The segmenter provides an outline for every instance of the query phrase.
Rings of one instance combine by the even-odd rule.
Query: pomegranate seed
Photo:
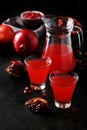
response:
[[[45,97],[48,95],[46,93],[42,93],[42,96]]]
[[[41,89],[39,87],[31,85],[31,87],[33,90],[40,91]]]
[[[24,92],[24,94],[28,94],[32,92],[31,91],[28,87],[25,87]]]
[[[85,52],[86,57],[87,56],[87,52]]]
[[[75,108],[72,108],[72,112],[74,113],[76,111]]]

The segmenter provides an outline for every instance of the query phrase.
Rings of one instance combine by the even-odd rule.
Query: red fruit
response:
[[[31,110],[33,112],[40,113],[48,111],[49,107],[48,106],[48,101],[43,98],[39,97],[35,97],[30,99],[29,99],[25,102],[25,106]]]
[[[11,75],[16,77],[20,77],[23,73],[25,71],[25,67],[23,63],[19,60],[15,60],[17,61],[11,61],[9,66],[5,69],[7,73],[9,73]]]
[[[9,26],[5,24],[1,24],[0,27],[0,46],[4,46],[8,45],[8,44],[13,42],[13,38],[15,33],[14,33],[13,29]]]
[[[27,29],[23,29],[21,30],[15,34],[13,41],[13,44],[16,52],[21,55],[26,56],[31,55],[29,54],[33,54],[37,51],[39,44],[39,39],[37,35],[36,36],[36,32],[35,34],[32,30]]]
[[[24,92],[24,94],[30,94],[31,92],[32,91],[28,88],[30,87],[25,87]]]

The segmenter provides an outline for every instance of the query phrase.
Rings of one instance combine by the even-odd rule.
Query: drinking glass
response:
[[[24,60],[25,66],[26,64],[26,69],[28,73],[28,75],[30,79],[30,87],[35,90],[43,90],[46,86],[46,80],[50,66],[52,61],[50,57],[42,58],[37,55],[30,55],[32,56],[27,56]]]
[[[79,78],[78,74],[75,72],[66,73],[62,73],[57,71],[50,73],[49,77],[51,88],[52,86],[52,89],[54,97],[54,103],[57,108],[65,109],[70,107],[71,105],[72,96],[73,96],[75,88],[76,88],[77,82]]]

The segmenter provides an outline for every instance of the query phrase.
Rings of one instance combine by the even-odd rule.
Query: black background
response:
[[[43,12],[45,13],[43,14],[53,14],[61,16],[60,15],[70,16],[75,18],[80,22],[82,23],[85,34],[85,39],[86,41],[87,30],[86,32],[87,28],[86,26],[87,22],[87,18],[86,14],[87,10],[86,1],[84,0],[56,0],[50,1],[52,0],[15,0],[9,1],[11,0],[5,0],[7,1],[2,1],[0,5],[0,21],[2,21],[9,17],[15,16],[16,15],[20,15],[21,12],[28,10],[39,10]]]
[[[34,0],[11,0],[13,1],[7,0],[9,1],[2,1],[0,8],[0,12],[3,14],[8,15],[19,13],[22,11],[29,10],[40,10],[45,13],[51,13],[59,15],[68,15],[81,18],[82,17],[83,19],[84,15],[86,18],[86,4],[84,0],[70,0],[72,1],[66,0],[60,0],[62,1],[56,0],[51,1],[49,0],[36,0],[38,1]]]
[[[42,92],[38,93],[34,92],[30,95],[24,95],[23,92],[25,86],[29,86],[29,81],[28,77],[26,73],[21,77],[17,78],[10,76],[5,72],[5,68],[9,65],[9,61],[12,59],[19,59],[23,61],[24,59],[25,58],[18,56],[14,50],[15,49],[8,50],[3,49],[3,51],[0,47],[0,130],[55,130],[87,130],[87,67],[82,70],[79,68],[75,68],[75,70],[79,75],[79,81],[77,85],[76,90],[73,97],[72,104],[71,108],[65,111],[59,110],[54,106],[53,97],[48,78],[47,81],[47,86],[46,91],[47,95],[46,99],[48,100],[50,109],[50,112],[43,114],[34,113],[27,109],[24,104],[27,98],[39,96],[42,96]],[[26,10],[39,10],[43,12],[45,13],[43,14],[52,14],[70,16],[75,18],[81,22],[83,26],[84,38],[85,47],[86,49],[87,33],[87,21],[86,8],[86,4],[84,0],[54,0],[53,1],[49,0],[7,0],[5,1],[3,0],[0,5],[0,22],[1,22],[9,17],[12,17],[18,15],[22,12]]]

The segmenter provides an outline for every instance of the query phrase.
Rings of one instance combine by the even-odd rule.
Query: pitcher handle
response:
[[[83,55],[84,51],[83,52],[84,42],[84,38],[82,28],[81,28],[78,26],[74,26],[73,31],[75,30],[76,34],[77,32],[79,43],[79,54],[82,55]]]

